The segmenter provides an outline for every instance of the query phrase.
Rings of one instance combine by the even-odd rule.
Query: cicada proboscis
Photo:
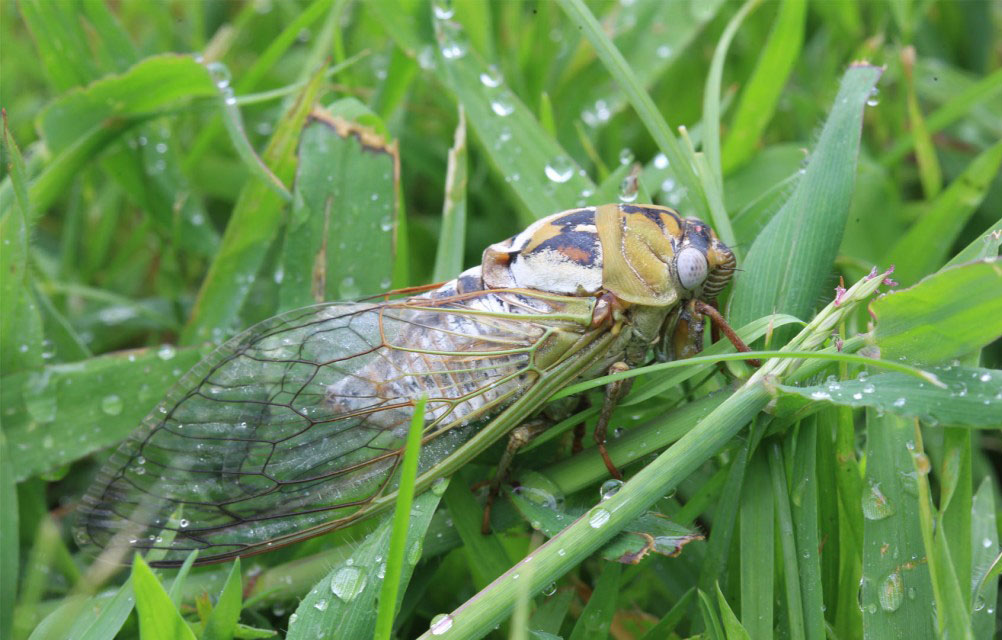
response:
[[[609,205],[560,212],[538,221],[519,234],[485,249],[482,264],[433,289],[371,301],[326,303],[289,312],[263,322],[226,342],[188,372],[107,462],[84,499],[76,535],[87,544],[147,551],[160,548],[164,566],[178,565],[195,548],[202,564],[261,552],[339,528],[386,509],[393,502],[406,433],[417,398],[427,397],[418,491],[445,476],[541,410],[554,393],[576,381],[643,364],[653,351],[668,359],[692,356],[702,345],[703,312],[732,277],[735,257],[705,223],[660,206]],[[618,386],[611,384],[596,440],[601,442]]]

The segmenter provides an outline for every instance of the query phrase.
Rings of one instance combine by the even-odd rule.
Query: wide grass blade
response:
[[[132,431],[179,377],[200,360],[207,349],[177,349],[167,345],[157,349],[113,354],[90,359],[80,364],[50,366],[40,371],[18,373],[3,377],[0,387],[0,399],[8,414],[4,416],[4,427],[11,449],[17,452],[14,474],[17,482],[50,471],[120,441]]]
[[[352,99],[332,105],[331,112],[315,110],[303,130],[299,143],[294,205],[285,236],[280,266],[275,279],[279,286],[279,312],[327,300],[350,300],[387,291],[392,283],[399,214],[399,154],[396,143],[390,141],[374,127],[383,128],[381,121]],[[358,123],[365,120],[373,121],[369,127]]]
[[[133,560],[132,579],[134,587],[139,622],[140,636],[141,640],[195,640],[194,634],[184,620],[155,575],[146,564],[142,557],[137,554]]]
[[[851,66],[844,74],[839,92],[801,180],[792,196],[756,238],[738,275],[729,305],[730,321],[740,325],[766,314],[780,312],[807,318],[825,286],[830,284],[830,271],[841,240],[851,197],[865,103],[882,72],[880,68],[860,64]]]
[[[884,358],[891,360],[905,358],[917,362],[942,362],[977,350],[1002,336],[1002,263],[995,259],[944,269],[926,278],[913,287],[876,300],[871,305],[871,310],[878,321],[874,336]]]

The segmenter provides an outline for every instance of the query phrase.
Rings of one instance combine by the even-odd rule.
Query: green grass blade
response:
[[[466,130],[466,119],[464,110],[460,106],[459,119],[454,136],[454,142],[449,151],[441,227],[435,258],[432,280],[436,282],[445,281],[455,277],[462,271],[467,219],[467,202],[468,156]]]
[[[78,623],[73,628],[75,634],[69,640],[112,640],[117,637],[119,632],[133,611],[135,599],[131,576],[122,586],[118,588],[110,598],[92,599],[90,605],[91,611],[99,606],[99,612],[91,623],[85,626]]]
[[[195,640],[195,636],[176,608],[157,578],[146,564],[142,557],[137,554],[133,560],[132,571],[132,578],[135,594],[141,640]]]
[[[997,258],[942,270],[926,278],[913,287],[876,300],[870,306],[878,324],[874,336],[884,358],[892,360],[902,358],[917,362],[940,362],[978,350],[1002,335],[1002,264]]]
[[[717,601],[721,612],[722,624],[726,638],[729,640],[751,640],[751,636],[739,620],[727,602],[725,596],[717,583],[716,588]]]
[[[18,522],[19,518],[17,492],[6,434],[0,431],[0,501],[3,505],[4,516],[0,523],[0,636],[12,638],[14,605],[16,601],[18,586],[20,551]]]
[[[967,167],[931,205],[928,211],[908,231],[891,250],[889,259],[895,266],[895,278],[908,287],[941,266],[949,254],[949,249],[970,217],[978,208],[998,174],[1002,159],[1002,142],[998,142],[975,158]]]
[[[376,615],[375,628],[373,636],[376,640],[387,640],[391,639],[396,610],[402,597],[401,578],[407,546],[409,524],[413,499],[425,419],[426,396],[422,396],[415,404],[405,445],[405,452],[400,474],[398,495],[392,521],[392,529],[385,571],[379,596],[380,605]]]
[[[723,174],[728,174],[751,159],[764,130],[775,113],[780,97],[800,53],[804,37],[807,0],[785,0],[780,5],[768,39],[757,60],[754,69],[739,99],[728,135],[724,141],[721,157]]]
[[[17,454],[14,472],[17,482],[50,471],[120,441],[133,430],[181,375],[202,357],[204,350],[188,349],[177,350],[169,346],[163,348],[106,355],[70,365],[52,365],[39,372],[24,372],[3,377],[0,387],[0,400],[5,409],[4,428],[10,445]]]
[[[1000,246],[1002,243],[1002,217],[993,223],[965,248],[959,252],[945,264],[943,268],[957,266],[969,262],[993,258],[998,258]]]
[[[792,196],[756,238],[738,275],[729,306],[730,320],[739,325],[769,313],[781,312],[800,317],[808,316],[824,286],[829,283],[830,270],[840,243],[851,198],[865,102],[881,74],[881,69],[867,65],[853,65],[845,72],[839,92],[802,178]]]
[[[281,223],[284,201],[261,181],[252,181],[244,187],[235,205],[218,252],[201,287],[192,315],[180,338],[183,345],[212,339],[214,330],[229,330],[239,323],[239,314],[259,269]],[[284,182],[290,182],[295,166],[295,151],[302,129],[322,84],[323,71],[317,73],[281,118],[262,156],[275,175]]]
[[[287,310],[326,300],[349,300],[386,291],[391,286],[398,229],[399,159],[397,145],[371,127],[356,123],[376,117],[352,99],[332,105],[332,114],[316,110],[302,132],[295,188],[296,200],[286,232],[281,261],[280,310]],[[355,117],[348,114],[349,108],[362,111]],[[373,125],[382,127],[381,120]]]
[[[617,596],[620,588],[620,580],[622,564],[614,562],[604,562],[592,593],[571,633],[568,640],[602,640],[607,637],[616,607]]]
[[[635,75],[624,57],[610,40],[594,16],[581,0],[560,0],[561,7],[589,40],[610,74],[616,79],[631,105],[657,145],[666,155],[678,178],[679,182],[687,191],[693,215],[706,217],[709,208],[702,184],[697,177],[690,160],[651,98]]]
[[[9,131],[6,112],[3,112],[3,151],[8,164],[14,197],[10,201],[10,208],[0,211],[0,235],[5,245],[0,253],[0,296],[3,300],[4,311],[0,316],[0,368],[5,374],[41,366],[43,331],[42,319],[32,290],[29,266],[31,247],[30,239],[33,225],[32,202],[29,196],[25,166],[19,150]]]
[[[998,578],[989,576],[991,565],[999,560],[999,535],[995,525],[996,517],[993,488],[991,478],[985,477],[976,491],[973,501],[971,528],[972,566],[972,630],[975,638],[979,640],[989,640],[993,635],[998,616],[994,604],[998,599]]]
[[[913,422],[890,414],[880,417],[871,411],[867,413],[866,468],[861,506],[864,517],[863,570],[859,604],[862,608],[864,634],[868,637],[934,637],[935,622],[929,608],[933,597],[929,566],[916,560],[925,555],[919,523],[919,512],[924,498],[918,491],[918,484],[924,480],[912,472],[908,443],[915,447]]]
[[[948,544],[953,566],[958,579],[965,587],[961,589],[961,597],[967,610],[971,610],[972,592],[966,587],[968,578],[972,572],[972,498],[973,491],[972,468],[972,451],[973,435],[970,430],[956,427],[949,427],[944,430],[942,461],[939,476],[940,482],[939,521]],[[1002,389],[1002,372],[998,372],[995,388]],[[996,417],[994,428],[1002,428],[1002,417]],[[1002,416],[1002,401],[997,406],[996,416]]]
[[[819,531],[819,504],[818,491],[821,486],[816,467],[818,427],[816,418],[808,418],[800,423],[796,440],[795,455],[792,461],[792,475],[790,485],[790,504],[793,518],[796,547],[799,554],[797,561],[801,591],[800,597],[803,608],[805,637],[817,640],[825,640],[825,612],[820,551],[822,538]]]
[[[438,41],[436,72],[443,83],[453,92],[465,111],[468,123],[475,133],[494,168],[516,195],[529,216],[522,218],[524,222],[570,208],[580,201],[583,205],[596,187],[558,143],[546,133],[533,114],[518,98],[496,69],[492,70],[464,40],[465,35],[439,19],[435,23]]]
[[[917,487],[918,507],[917,511],[921,538],[928,564],[928,572],[937,613],[933,622],[939,635],[957,638],[972,638],[969,616],[950,554],[948,541],[941,521],[937,524],[932,509],[932,500],[928,477],[930,462],[923,450],[921,431],[917,423],[912,424],[902,423],[900,433],[912,432],[914,439],[899,444],[905,444],[912,460]]]
[[[943,105],[929,115],[925,123],[929,134],[935,134],[980,107],[1002,93],[1002,69],[999,69],[975,82],[969,82],[961,91],[949,91],[947,100]],[[902,160],[915,146],[917,141],[914,134],[907,134],[901,138],[879,159],[884,166],[893,166]],[[932,74],[938,81],[938,74]]]
[[[721,84],[725,60],[732,41],[746,17],[760,5],[760,0],[747,0],[731,18],[721,36],[714,53],[707,76],[703,101],[703,149],[708,166],[709,182],[718,193],[723,189],[720,137],[721,112],[720,105]],[[728,237],[720,236],[729,245],[734,246],[733,234]],[[716,223],[719,216],[715,211],[714,222]],[[715,228],[719,233],[721,229]]]
[[[740,585],[741,621],[752,637],[758,640],[768,640],[773,637],[774,630],[775,570],[775,544],[774,539],[775,505],[766,451],[760,446],[751,456],[744,485],[741,489],[741,500],[735,502],[740,518]],[[726,516],[728,512],[721,509],[721,516]]]
[[[786,476],[786,466],[780,442],[764,443],[769,461],[769,468],[776,508],[779,543],[782,552],[784,581],[786,596],[786,616],[791,638],[808,638],[804,624],[804,606],[801,598],[800,565]]]
[[[461,469],[454,478],[444,496],[445,501],[454,525],[462,541],[469,568],[473,578],[474,585],[480,590],[503,573],[510,567],[511,562],[498,536],[484,536],[481,530],[481,526],[484,507],[476,500],[469,488],[472,484],[473,476]]]
[[[233,564],[219,597],[210,615],[206,621],[201,640],[229,640],[234,637],[240,615],[242,599],[242,578],[240,569],[241,565],[239,557]]]
[[[932,199],[938,195],[942,187],[942,173],[931,136],[928,131],[916,94],[913,72],[915,57],[915,49],[910,46],[904,48],[901,53],[901,64],[905,81],[907,98],[908,115],[915,144],[915,153],[918,166],[920,179],[926,199]]]
[[[198,551],[194,550],[187,557],[171,581],[168,594],[175,606],[181,607],[181,596],[186,581],[192,567],[198,555]]]

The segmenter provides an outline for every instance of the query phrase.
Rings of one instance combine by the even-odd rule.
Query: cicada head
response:
[[[626,302],[645,306],[670,307],[681,301],[699,297],[706,300],[715,298],[731,278],[735,265],[734,255],[701,220],[683,217],[670,208],[653,205],[610,204],[561,212],[538,220],[518,235],[490,246],[484,253],[482,267],[483,283],[489,288],[520,287],[560,294],[591,295],[607,290]]]
[[[604,205],[596,211],[596,222],[603,249],[603,284],[606,289],[625,301],[646,306],[671,306],[682,300],[697,298],[712,301],[729,282],[735,268],[735,259],[732,251],[718,239],[710,227],[697,218],[683,218],[672,209],[653,205]]]

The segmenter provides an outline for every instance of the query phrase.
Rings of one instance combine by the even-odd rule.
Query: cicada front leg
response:
[[[610,382],[605,387],[603,403],[594,432],[594,438],[598,450],[609,473],[617,480],[622,480],[623,475],[610,459],[606,446],[606,442],[608,427],[614,410],[620,399],[627,394],[632,386],[633,378],[627,378]],[[613,374],[627,372],[630,368],[626,362],[619,361],[610,366],[608,373]]]
[[[540,418],[535,420],[531,420],[512,430],[509,435],[505,450],[500,460],[494,477],[490,483],[483,513],[481,530],[484,535],[488,535],[491,531],[490,522],[490,517],[493,504],[500,492],[501,485],[507,477],[515,455],[519,450],[530,442],[538,435],[552,426],[553,422],[545,418]]]

